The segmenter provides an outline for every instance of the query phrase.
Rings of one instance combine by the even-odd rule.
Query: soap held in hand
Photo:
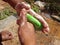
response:
[[[41,21],[40,23],[36,18],[29,14],[27,14],[27,20],[33,24],[35,28],[35,29],[39,30],[43,28],[42,23],[41,25]]]

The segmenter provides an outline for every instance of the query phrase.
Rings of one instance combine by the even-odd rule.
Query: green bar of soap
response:
[[[27,14],[27,20],[33,24],[35,28],[35,29],[39,29],[39,30],[43,28],[42,23],[41,25],[41,21],[40,23],[36,18],[29,14]]]

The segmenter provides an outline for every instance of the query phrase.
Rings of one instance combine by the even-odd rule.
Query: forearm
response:
[[[21,2],[25,0],[2,0],[8,3],[14,8],[15,8],[16,4]]]
[[[20,40],[20,39],[21,45],[36,45],[36,37],[35,37],[35,33],[34,30],[32,30],[33,27],[31,25],[33,24],[30,25],[30,23],[28,23],[29,26],[27,27],[27,29],[25,28],[27,26],[25,25],[25,27],[24,26],[22,28],[20,27],[20,29],[18,30],[18,35]],[[29,30],[28,27],[31,29]],[[31,27],[29,27],[29,26],[31,26]],[[21,29],[24,28],[24,29]],[[32,27],[32,28],[31,28]]]

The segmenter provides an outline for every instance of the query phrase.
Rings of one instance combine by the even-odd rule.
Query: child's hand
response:
[[[20,17],[19,15],[20,18],[17,22],[19,26],[18,33],[19,38],[21,42],[21,45],[24,45],[22,44],[27,45],[36,45],[35,32],[33,25],[31,23],[27,22],[26,14],[26,10],[24,9],[23,8],[20,12]]]
[[[29,9],[29,13],[35,17],[42,23],[43,27],[42,32],[45,32],[43,33],[48,34],[50,31],[48,24],[43,18],[43,17],[35,12],[31,9]]]

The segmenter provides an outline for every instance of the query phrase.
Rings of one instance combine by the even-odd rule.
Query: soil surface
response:
[[[60,22],[55,21],[49,18],[47,18],[45,16],[43,16],[48,23],[50,28],[50,33],[48,35],[46,35],[40,31],[36,31],[36,37],[37,37],[37,45],[60,45]],[[18,32],[18,25],[16,24],[16,22],[13,23],[13,25],[11,24],[10,26],[7,27],[10,27],[7,29],[7,28],[4,28],[9,31],[12,32],[13,35],[14,36],[14,39],[2,42],[3,43],[3,45],[20,45],[19,38],[18,38],[18,33],[17,33]],[[0,10],[4,9],[7,6],[10,7],[8,4],[0,0]],[[1,7],[3,7],[1,8]],[[43,14],[44,15],[44,14]],[[12,26],[11,25],[12,25]]]

